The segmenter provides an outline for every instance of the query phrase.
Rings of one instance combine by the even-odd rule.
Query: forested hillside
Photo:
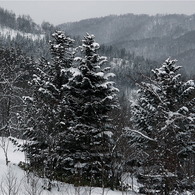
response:
[[[37,34],[42,32],[42,31],[41,27],[34,22],[33,21],[30,16],[25,16],[25,15],[17,17],[13,12],[6,10],[2,8],[0,8],[0,25],[3,27],[9,27],[9,28],[21,31],[28,33],[37,33]]]
[[[7,19],[4,20],[0,20],[0,43],[5,47],[9,46],[9,47],[13,46],[22,49],[24,53],[35,58],[36,60],[43,57],[51,59],[50,53],[48,52],[49,48],[48,43],[51,38],[51,34],[61,27],[56,27],[48,22],[44,22],[40,25],[35,24],[32,19],[28,16],[21,16],[23,23],[23,28],[20,24],[20,28],[18,25],[18,17],[13,13],[3,9],[0,9],[0,14]],[[135,83],[140,81],[144,79],[141,74],[149,75],[151,68],[156,67],[158,63],[153,60],[146,59],[140,55],[136,55],[136,54],[123,48],[121,48],[116,45],[110,45],[102,44],[100,48],[100,53],[108,57],[108,63],[111,67],[111,70],[117,75],[114,79],[118,88],[120,88],[120,95],[129,96],[132,88],[135,88]],[[77,36],[73,33],[72,36],[75,40],[74,44],[76,45],[81,44],[81,38]],[[96,38],[100,43],[103,36],[102,36]],[[80,26],[78,23],[78,28]]]
[[[115,16],[115,15],[99,18],[90,19],[72,23],[65,23],[58,26],[67,33],[74,35],[81,35],[86,32],[92,33],[96,34],[97,39],[101,43],[115,46],[118,48],[125,48],[132,53],[138,56],[142,56],[145,58],[155,60],[162,62],[166,58],[170,56],[178,59],[180,63],[184,62],[183,56],[185,55],[185,65],[183,65],[187,72],[189,73],[193,70],[194,64],[194,58],[191,54],[195,48],[195,43],[192,41],[195,35],[195,15],[190,15],[192,16],[174,14],[172,15],[154,15],[156,16],[142,15],[127,14],[125,15]]]
[[[48,51],[47,43],[52,32],[56,31],[56,27],[48,22],[44,22],[40,25],[36,24],[32,19],[30,16],[23,15],[21,16],[16,16],[16,14],[11,11],[6,10],[2,8],[0,8],[0,43],[2,46],[9,47],[16,47],[21,49],[22,47],[23,52],[24,52],[30,56],[33,56],[37,58],[48,55]]]

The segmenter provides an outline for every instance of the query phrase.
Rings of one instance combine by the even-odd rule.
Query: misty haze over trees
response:
[[[158,15],[152,16],[144,15],[125,14],[127,15],[115,16],[116,15],[99,18],[84,20],[78,22],[62,24],[58,26],[67,33],[74,35],[81,35],[86,32],[94,33],[101,44],[111,45],[121,49],[124,48],[132,53],[134,53],[138,56],[142,56],[145,58],[162,62],[166,58],[170,56],[177,59],[179,64],[185,64],[186,71],[190,72],[192,70],[194,59],[192,54],[195,48],[195,44],[192,40],[194,39],[195,35],[195,15],[188,16],[175,14],[171,15]]]
[[[128,174],[141,184],[139,192],[145,194],[170,194],[195,193],[195,73],[194,69],[195,59],[194,55],[195,47],[195,15],[157,15],[153,16],[128,14],[119,16],[112,15],[105,17],[89,19],[55,26],[45,21],[39,26],[28,16],[17,16],[12,12],[0,8],[0,137],[0,147],[5,154],[6,166],[10,163],[7,154],[7,146],[5,141],[7,137],[25,153],[26,161],[18,165],[27,173],[32,172],[38,177],[48,179],[43,188],[51,191],[55,180],[81,186],[109,188],[113,190],[132,191],[123,181],[124,175]],[[25,140],[24,144],[19,144],[17,139]]]

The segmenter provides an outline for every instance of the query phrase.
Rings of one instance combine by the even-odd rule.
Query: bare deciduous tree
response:
[[[36,177],[33,173],[31,173],[28,175],[27,182],[25,179],[24,186],[24,195],[41,195],[43,191],[43,189],[40,182],[40,178]]]
[[[9,143],[9,139],[5,137],[0,137],[0,149],[1,147],[5,156],[6,165],[8,166],[9,161],[8,158],[8,153]]]
[[[1,178],[0,189],[0,194],[3,195],[19,195],[19,191],[21,186],[21,182],[22,180],[19,181],[15,174],[14,175],[13,171],[11,167],[9,167],[7,172],[5,176]]]

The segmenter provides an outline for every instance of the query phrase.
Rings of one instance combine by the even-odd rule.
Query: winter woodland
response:
[[[30,17],[24,16],[17,17],[11,12],[0,8],[0,167],[0,195],[7,195],[77,195],[86,194],[93,195],[100,194],[105,195],[146,194],[185,195],[195,194],[195,75],[190,64],[186,67],[174,58],[168,56],[162,61],[156,58],[145,59],[146,52],[140,55],[141,48],[132,35],[130,43],[139,47],[139,51],[120,48],[124,43],[116,41],[114,45],[99,44],[97,38],[91,33],[83,33],[82,37],[69,34],[66,29],[70,32],[77,28],[76,24],[55,26],[43,21],[41,26],[34,23]],[[126,17],[131,17],[131,21],[142,21],[142,17],[128,15],[108,18],[112,23],[118,23],[119,17],[126,21]],[[110,37],[106,33],[100,42],[117,37],[118,28],[114,30],[116,36]],[[164,17],[156,16],[155,20],[159,26],[164,22]],[[178,29],[177,40],[186,40]],[[190,23],[185,26],[186,33],[190,34],[187,30],[191,29]],[[90,20],[85,20],[86,26],[90,26]],[[104,18],[93,20],[98,23],[100,19],[104,23]],[[166,27],[165,33],[169,32],[170,27]],[[156,29],[156,35],[162,36]],[[143,36],[148,37],[147,30]],[[176,21],[178,16],[172,17]],[[194,62],[191,57],[189,63]],[[149,15],[146,20],[150,20]],[[190,49],[194,49],[192,44]]]

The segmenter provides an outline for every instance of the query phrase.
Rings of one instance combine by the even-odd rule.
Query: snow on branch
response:
[[[156,142],[158,141],[154,139],[149,137],[146,135],[137,130],[133,130],[127,127],[125,127],[125,129],[128,133],[130,130],[130,134],[132,132],[138,134],[142,137],[148,140]]]

